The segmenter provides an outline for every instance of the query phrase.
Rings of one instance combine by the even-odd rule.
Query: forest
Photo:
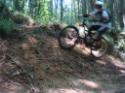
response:
[[[0,93],[125,93],[125,0],[0,0]],[[89,14],[97,8],[95,4],[98,1],[103,3],[102,9],[103,7],[109,16],[111,25],[110,29],[105,33],[97,41],[98,30],[93,32],[89,34],[90,29],[89,26],[96,20],[92,20],[84,16],[90,16]],[[106,18],[100,20],[101,22]]]
[[[23,15],[26,15],[31,17],[36,21],[40,23],[53,23],[64,22],[70,24],[72,24],[80,21],[79,17],[77,17],[81,14],[84,14],[89,12],[93,10],[94,6],[94,4],[95,0],[0,0],[4,2],[5,6],[7,6],[8,9],[14,13],[17,12]],[[105,6],[110,12],[113,19],[113,26],[117,28],[123,28],[123,17],[125,9],[125,4],[124,6],[125,0],[119,0],[121,1],[113,0],[105,0]]]

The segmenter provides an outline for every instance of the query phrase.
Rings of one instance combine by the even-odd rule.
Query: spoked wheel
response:
[[[64,28],[60,33],[58,38],[59,44],[62,48],[66,49],[70,49],[74,47],[77,39],[78,37],[78,31],[76,27],[72,26],[68,26]]]
[[[95,46],[94,45],[95,49],[91,49],[91,52],[93,56],[98,58],[103,56],[107,53],[108,49],[108,45],[107,41],[103,38],[101,38],[100,41],[97,42],[97,46]]]

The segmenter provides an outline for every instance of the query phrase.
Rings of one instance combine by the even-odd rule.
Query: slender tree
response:
[[[60,0],[60,21],[63,21],[63,0]]]

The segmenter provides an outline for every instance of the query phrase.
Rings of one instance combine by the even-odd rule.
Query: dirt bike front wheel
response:
[[[64,49],[70,49],[74,47],[77,39],[78,39],[78,29],[74,26],[68,26],[64,28],[59,34],[58,41],[60,46]]]

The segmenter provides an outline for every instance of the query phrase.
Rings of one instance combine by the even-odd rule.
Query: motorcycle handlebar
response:
[[[89,14],[81,14],[83,15],[78,15],[78,17],[82,17],[86,18],[89,17]]]

